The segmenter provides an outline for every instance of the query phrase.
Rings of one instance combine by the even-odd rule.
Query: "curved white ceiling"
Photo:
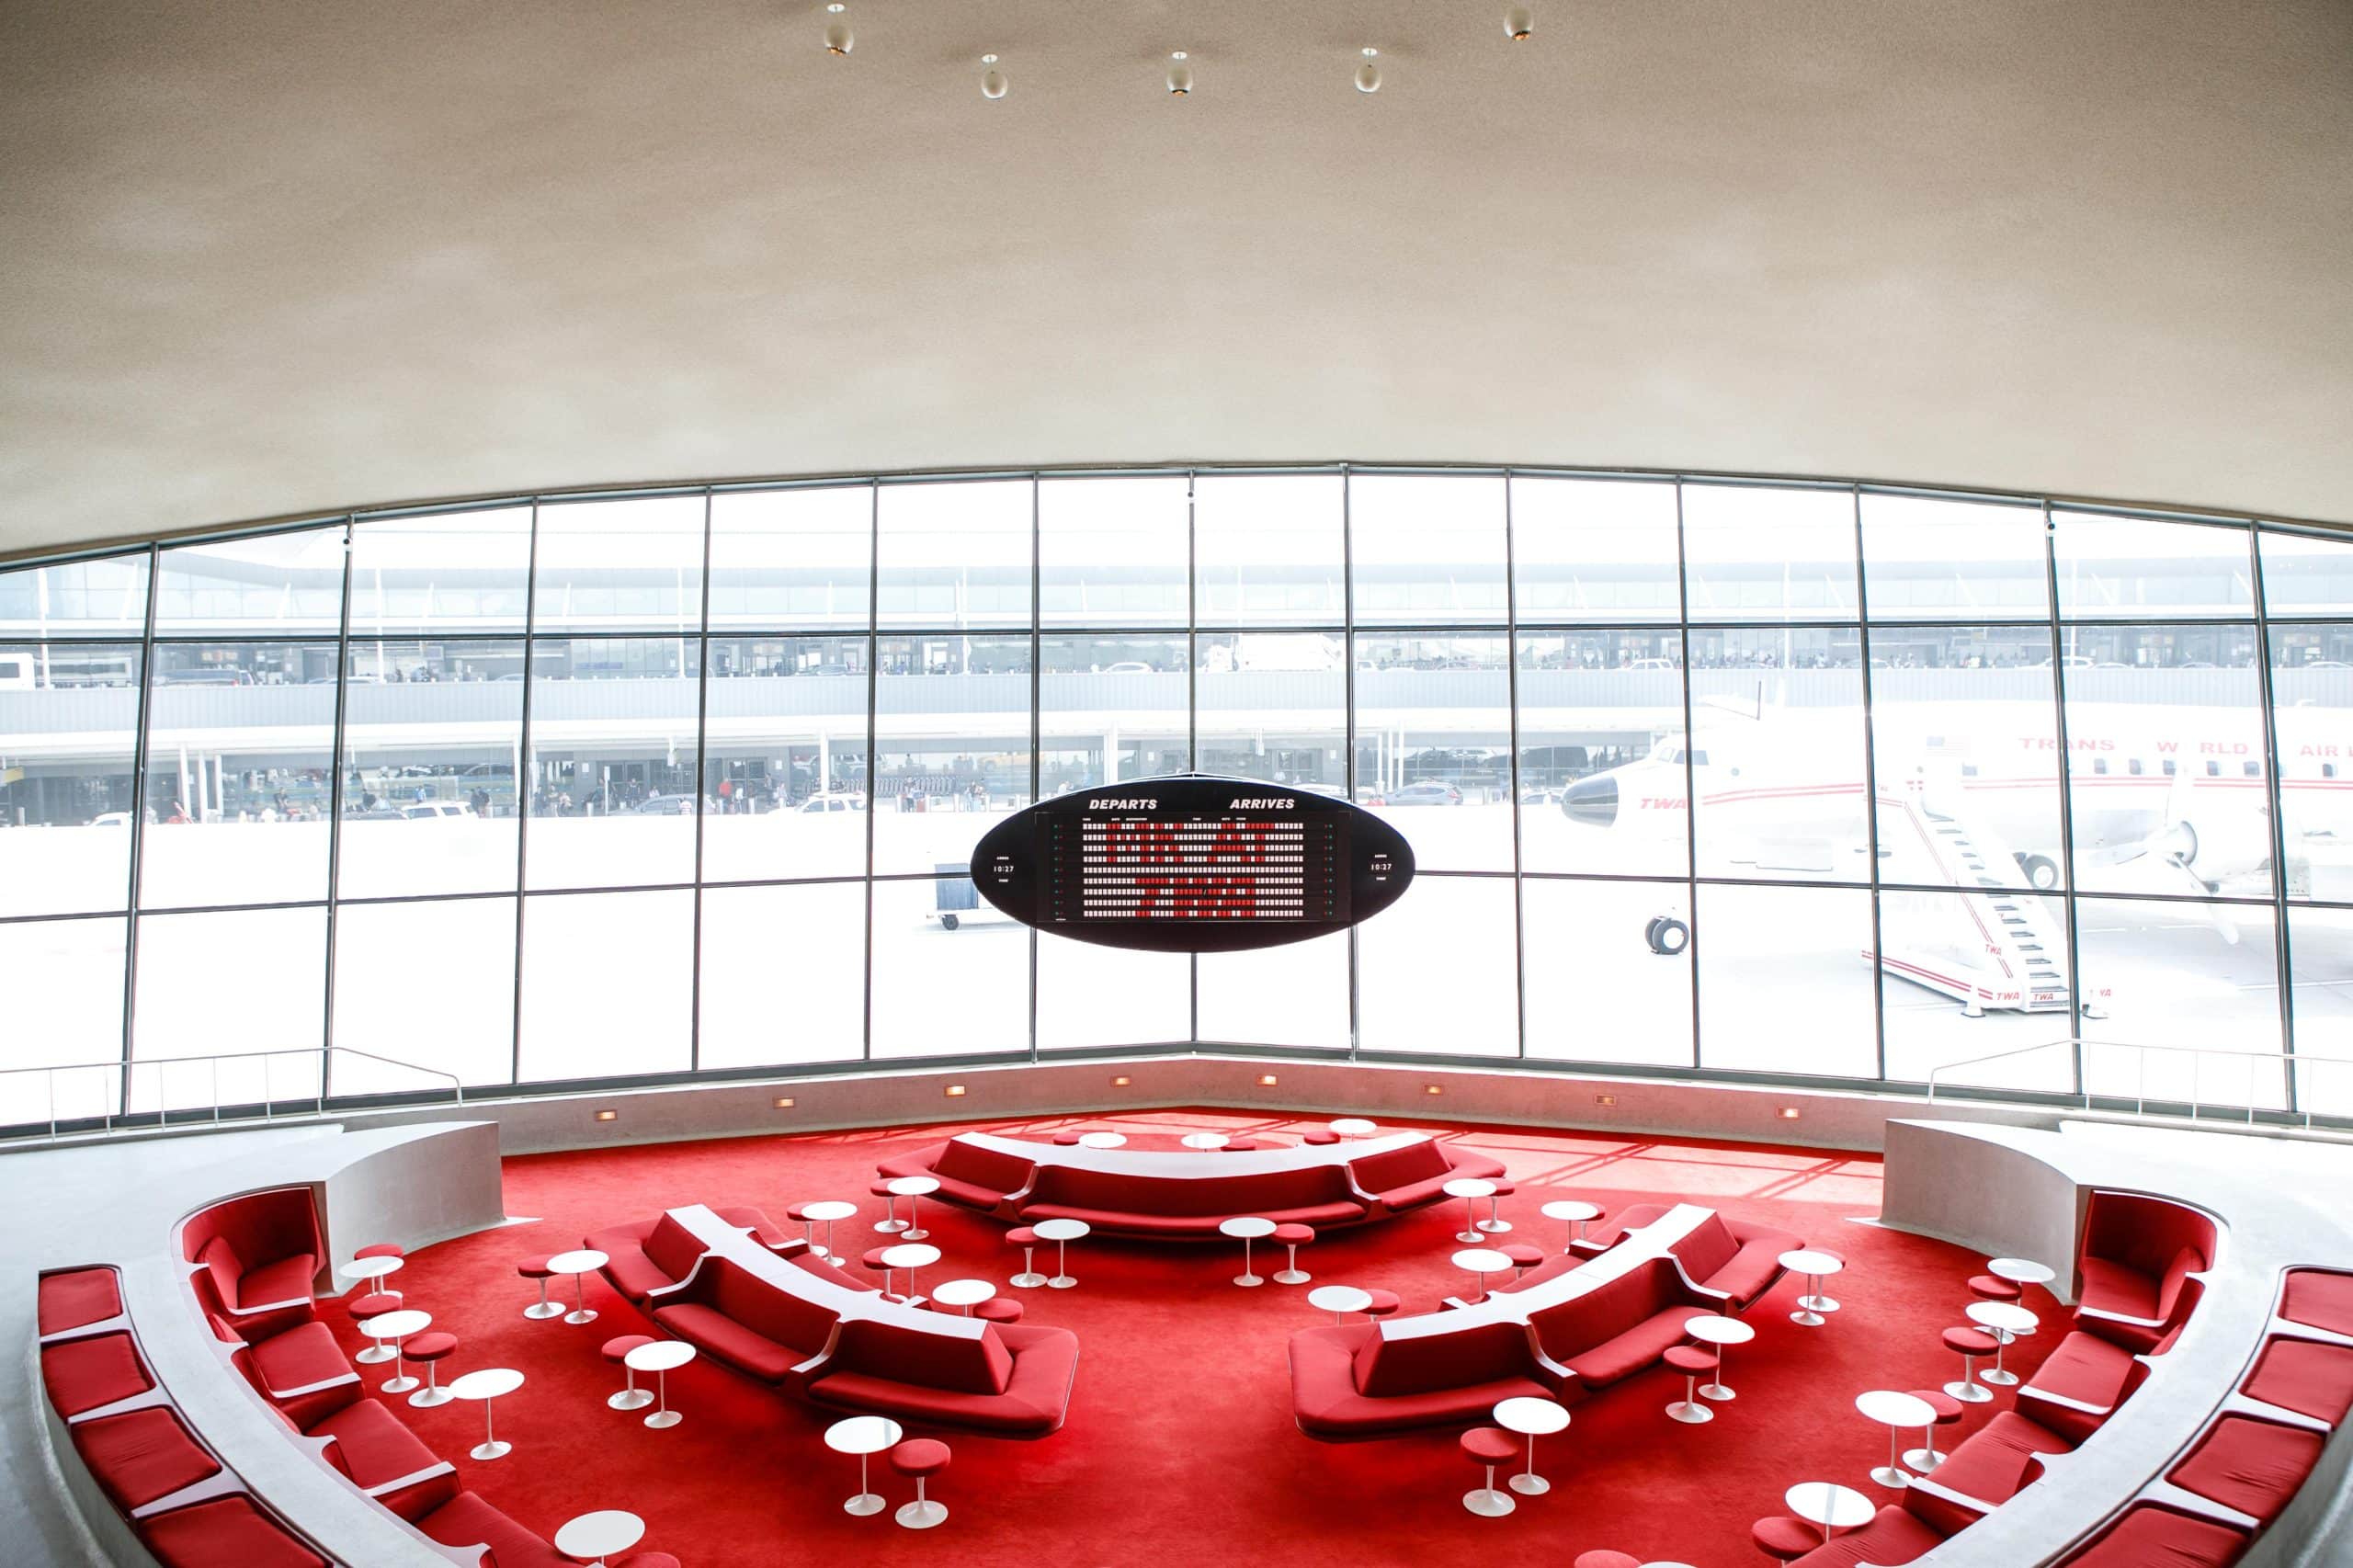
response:
[[[1537,38],[1508,44],[1499,1],[852,0],[856,54],[824,54],[818,0],[402,0],[402,4],[14,0],[0,28],[0,552],[374,502],[613,482],[916,467],[1199,459],[1525,461],[1816,473],[2006,487],[2353,518],[2353,8],[2339,1],[1536,0]],[[1199,87],[1178,101],[1159,85],[1170,48],[1191,51]],[[1348,85],[1360,45],[1381,46],[1389,83],[1370,97]],[[983,50],[1003,54],[1013,94],[992,104],[976,90]]]

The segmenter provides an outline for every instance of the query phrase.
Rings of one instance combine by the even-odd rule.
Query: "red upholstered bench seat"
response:
[[[763,1382],[780,1383],[809,1356],[750,1330],[718,1310],[695,1301],[658,1307],[654,1314],[657,1325],[718,1360]]]
[[[576,1568],[575,1561],[560,1553],[549,1543],[471,1491],[460,1491],[449,1501],[415,1522],[419,1529],[435,1542],[452,1547],[487,1546],[491,1554],[483,1563],[488,1568]]]
[[[115,1331],[41,1347],[41,1373],[51,1403],[62,1416],[70,1417],[143,1393],[154,1386],[143,1360],[127,1333]]]
[[[2227,1414],[2217,1422],[2188,1456],[2167,1475],[2171,1483],[2269,1525],[2299,1490],[2318,1461],[2325,1441],[2321,1434],[2251,1417]]]
[[[1785,1272],[1778,1262],[1780,1254],[1804,1246],[1803,1236],[1771,1226],[1716,1215],[1701,1222],[1670,1248],[1692,1284],[1706,1291],[1720,1292],[1735,1311],[1743,1311],[1773,1288]],[[1603,1230],[1590,1231],[1574,1249],[1586,1256],[1595,1256],[1623,1241],[1628,1233],[1664,1219],[1674,1205],[1647,1203],[1628,1206]],[[1558,1274],[1563,1266],[1557,1261],[1543,1271],[1532,1272],[1522,1285],[1537,1283],[1539,1273]]]
[[[2353,1336],[2353,1274],[2318,1269],[2295,1269],[2287,1274],[2278,1314],[2290,1321]],[[45,1317],[43,1330],[48,1332]]]
[[[157,1405],[81,1423],[70,1428],[74,1446],[98,1484],[117,1508],[127,1514],[154,1503],[219,1473],[221,1466],[171,1408]]]
[[[1356,1187],[1377,1199],[1381,1210],[1394,1215],[1440,1199],[1447,1181],[1461,1178],[1496,1179],[1506,1175],[1502,1163],[1470,1150],[1451,1149],[1432,1138],[1350,1161],[1346,1167]]]
[[[835,1321],[833,1312],[777,1289],[730,1260],[710,1259],[679,1292],[656,1305],[653,1314],[657,1325],[745,1374],[772,1384],[783,1381],[795,1367],[823,1352],[833,1339]],[[842,1272],[820,1264],[830,1276]]]
[[[2226,1568],[2243,1554],[2251,1539],[2244,1531],[2153,1503],[2135,1503],[2101,1535],[2063,1562],[2070,1568]]]
[[[326,1325],[313,1321],[272,1336],[238,1352],[234,1358],[254,1384],[297,1426],[305,1428],[360,1396],[359,1379]]]
[[[891,1157],[878,1165],[878,1175],[886,1179],[913,1176],[928,1176],[939,1180],[940,1187],[934,1196],[971,1208],[1011,1217],[1006,1198],[1029,1187],[1035,1166],[1029,1160],[955,1139]]]
[[[1900,1506],[1882,1506],[1874,1517],[1859,1528],[1837,1536],[1793,1562],[1790,1568],[1887,1568],[1909,1562],[1942,1542],[1945,1538]]]
[[[642,1305],[653,1292],[670,1289],[690,1275],[705,1249],[694,1234],[665,1211],[650,1219],[604,1229],[585,1235],[583,1246],[607,1254],[608,1261],[600,1271],[611,1287],[633,1303]],[[760,1245],[780,1256],[798,1256],[807,1251],[805,1239],[788,1234],[757,1208],[745,1206],[713,1210],[721,1220],[749,1233]]]
[[[1253,1175],[1172,1178],[1058,1166],[1040,1167],[1031,1194],[1018,1203],[1018,1217],[1027,1224],[1055,1218],[1082,1219],[1098,1233],[1165,1239],[1219,1240],[1222,1221],[1245,1214],[1281,1222],[1325,1226],[1352,1223],[1366,1218],[1367,1208],[1350,1194],[1346,1171],[1334,1165]]]
[[[309,1187],[290,1187],[244,1195],[199,1211],[183,1224],[180,1234],[184,1258],[199,1267],[211,1298],[202,1301],[208,1311],[217,1311],[238,1337],[250,1342],[313,1319],[313,1287],[322,1248],[313,1199]]]
[[[2274,1335],[2259,1353],[2253,1371],[2240,1387],[2247,1396],[2336,1425],[2341,1424],[2353,1405],[2353,1348]]]
[[[1348,1324],[1307,1329],[1292,1335],[1290,1349],[1294,1419],[1304,1434],[1327,1440],[1364,1439],[1422,1427],[1482,1422],[1502,1398],[1552,1396],[1550,1382],[1539,1381],[1523,1330],[1513,1324],[1495,1324],[1471,1331],[1383,1342],[1377,1324]]]
[[[1058,1429],[1064,1420],[1078,1353],[1078,1338],[1065,1328],[991,1324],[978,1340],[943,1338],[878,1322],[846,1324],[838,1354],[815,1374],[808,1388],[809,1398],[823,1404],[1014,1437],[1042,1437]]]
[[[1532,1313],[1529,1319],[1546,1356],[1567,1369],[1576,1381],[1561,1391],[1566,1396],[1621,1381],[1657,1363],[1668,1349],[1685,1341],[1684,1324],[1693,1316],[1709,1314],[1714,1303],[1691,1300],[1669,1262],[1654,1258],[1586,1294]]]
[[[2133,1351],[2150,1351],[2196,1300],[2186,1291],[2189,1275],[2206,1270],[2213,1256],[2218,1234],[2212,1220],[2188,1205],[2137,1194],[2097,1191],[2091,1196],[2078,1265],[2077,1326],[2103,1335]]]
[[[308,1427],[307,1436],[332,1439],[322,1455],[330,1465],[411,1524],[450,1501],[460,1490],[453,1471],[387,1408],[372,1397],[362,1397]],[[414,1477],[411,1483],[381,1494],[376,1489]]]
[[[45,1336],[102,1322],[122,1314],[118,1272],[114,1268],[102,1267],[63,1271],[41,1276],[38,1290],[38,1333]]]
[[[2040,1474],[2038,1456],[2068,1452],[2073,1446],[2067,1439],[2009,1410],[1996,1413],[1986,1426],[1959,1444],[1927,1478],[1934,1486],[1995,1507],[2009,1500]],[[1904,1505],[1922,1519],[1947,1535],[1959,1531],[1982,1516],[1980,1512],[1920,1491],[1908,1491]]]
[[[2080,1444],[2101,1426],[2145,1376],[2146,1369],[2131,1353],[2104,1338],[2086,1333],[2070,1332],[2050,1354],[2031,1379],[2018,1389],[2018,1411],[2072,1443]]]
[[[156,1515],[137,1526],[142,1541],[165,1568],[326,1568],[326,1561],[248,1497],[241,1494],[218,1498]]]

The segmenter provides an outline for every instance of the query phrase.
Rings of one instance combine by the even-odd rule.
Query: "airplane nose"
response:
[[[1574,781],[1564,790],[1562,799],[1562,810],[1571,820],[1592,826],[1608,827],[1613,824],[1618,810],[1619,795],[1617,781],[1613,775],[1602,774]]]

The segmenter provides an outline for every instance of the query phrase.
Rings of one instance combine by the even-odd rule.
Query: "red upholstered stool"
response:
[[[1020,1225],[1006,1232],[1006,1240],[1009,1245],[1020,1246],[1024,1254],[1024,1263],[1021,1272],[1011,1278],[1008,1283],[1018,1288],[1038,1288],[1046,1284],[1048,1278],[1034,1268],[1033,1254],[1039,1239],[1033,1228]]]
[[[1904,1453],[1903,1462],[1916,1473],[1926,1474],[1943,1462],[1947,1456],[1934,1447],[1934,1426],[1957,1425],[1964,1415],[1965,1406],[1953,1397],[1937,1390],[1912,1390],[1912,1396],[1928,1403],[1936,1413],[1933,1426],[1923,1432],[1923,1447]]]
[[[1669,1367],[1686,1376],[1687,1385],[1684,1399],[1667,1405],[1666,1412],[1670,1417],[1688,1424],[1703,1424],[1713,1419],[1713,1410],[1697,1402],[1694,1392],[1699,1377],[1713,1373],[1718,1366],[1718,1356],[1711,1348],[1696,1346],[1677,1346],[1666,1351],[1664,1358]]]
[[[884,1277],[882,1290],[886,1299],[896,1299],[897,1293],[893,1290],[894,1267],[885,1261],[886,1255],[892,1249],[886,1246],[869,1249],[861,1255],[860,1262],[862,1267],[870,1271],[881,1271]]]
[[[900,1507],[893,1516],[903,1527],[919,1529],[932,1528],[944,1521],[949,1513],[945,1506],[926,1497],[926,1481],[946,1468],[950,1460],[950,1450],[946,1443],[927,1438],[905,1440],[890,1450],[888,1457],[892,1467],[901,1474],[915,1478],[916,1484],[916,1499]]]
[[[1500,1197],[1512,1195],[1516,1190],[1516,1184],[1507,1179],[1498,1177],[1494,1180],[1495,1192],[1490,1196],[1490,1213],[1486,1220],[1479,1221],[1476,1227],[1479,1231],[1492,1234],[1503,1234],[1512,1230],[1512,1223],[1499,1220],[1497,1210]]]
[[[1967,1282],[1967,1288],[1972,1296],[1979,1300],[2016,1303],[2020,1301],[2023,1291],[2018,1284],[1991,1275],[1978,1275],[1971,1278]]]
[[[1252,1152],[1265,1147],[1257,1140],[1246,1137],[1233,1136],[1222,1147],[1222,1152]]]
[[[406,1258],[404,1249],[395,1244],[373,1244],[355,1250],[354,1259],[379,1257]]]
[[[1315,1239],[1315,1233],[1312,1227],[1302,1223],[1288,1222],[1278,1225],[1271,1233],[1271,1240],[1288,1248],[1288,1262],[1284,1268],[1273,1272],[1271,1278],[1278,1283],[1294,1285],[1308,1283],[1313,1276],[1298,1267],[1296,1255],[1298,1246],[1312,1244]]]
[[[653,1335],[630,1335],[615,1337],[605,1342],[601,1348],[602,1358],[608,1362],[624,1366],[625,1389],[608,1396],[607,1403],[609,1408],[624,1411],[639,1409],[654,1402],[653,1392],[637,1389],[634,1383],[634,1369],[629,1367],[626,1358],[631,1352],[654,1342]]]
[[[1370,1300],[1364,1310],[1369,1319],[1376,1319],[1398,1312],[1402,1307],[1402,1299],[1394,1292],[1384,1290],[1367,1288],[1367,1293]]]
[[[788,1221],[801,1222],[804,1228],[804,1242],[815,1256],[825,1256],[824,1249],[817,1245],[816,1232],[816,1221],[809,1217],[806,1211],[809,1206],[808,1202],[795,1202],[786,1206],[785,1212]]]
[[[1625,1552],[1605,1549],[1598,1549],[1581,1552],[1572,1564],[1572,1568],[1643,1568],[1641,1560]]]
[[[410,1395],[408,1402],[412,1406],[428,1408],[449,1403],[455,1396],[438,1384],[438,1363],[455,1352],[459,1341],[450,1333],[436,1330],[411,1336],[401,1346],[405,1358],[421,1362],[427,1368],[426,1385]]]
[[[402,1297],[389,1292],[371,1292],[348,1299],[347,1309],[350,1316],[357,1322],[402,1309]]]
[[[1459,1443],[1464,1455],[1485,1469],[1483,1486],[1464,1494],[1463,1504],[1467,1510],[1486,1517],[1500,1517],[1511,1513],[1517,1505],[1514,1497],[1494,1486],[1496,1466],[1518,1460],[1522,1450],[1519,1442],[1511,1433],[1495,1426],[1478,1426],[1463,1433]]]
[[[1302,1142],[1304,1145],[1318,1146],[1336,1144],[1341,1142],[1339,1135],[1326,1128],[1320,1128],[1306,1131],[1302,1136]]]
[[[1500,1249],[1511,1262],[1515,1269],[1515,1279],[1518,1278],[1529,1268],[1540,1266],[1546,1259],[1546,1256],[1540,1248],[1524,1244],[1511,1244]]]
[[[1059,1146],[1077,1146],[1080,1142],[1082,1134],[1078,1130],[1067,1129],[1055,1132],[1052,1136],[1052,1142]]]
[[[1788,1562],[1806,1555],[1823,1544],[1823,1537],[1815,1527],[1790,1517],[1774,1516],[1756,1520],[1752,1527],[1752,1540],[1759,1551],[1779,1562]]]
[[[891,1191],[888,1178],[879,1178],[870,1184],[870,1195],[884,1198],[886,1205],[886,1218],[874,1223],[872,1228],[877,1232],[887,1234],[892,1234],[907,1230],[910,1221],[901,1220],[896,1213],[897,1195]]]
[[[983,1302],[974,1308],[972,1315],[987,1322],[1006,1324],[1018,1323],[1024,1314],[1024,1303],[1010,1299],[998,1297]]]
[[[1943,1384],[1943,1392],[1962,1403],[1990,1403],[1993,1393],[1974,1379],[1974,1362],[1978,1358],[1995,1356],[2000,1347],[1992,1335],[1978,1329],[1955,1327],[1943,1330],[1942,1340],[1946,1348],[1961,1356],[1963,1362],[1962,1379]]]
[[[563,1316],[566,1310],[561,1304],[551,1301],[547,1294],[547,1282],[553,1273],[549,1266],[551,1254],[529,1256],[518,1263],[517,1270],[520,1277],[537,1281],[539,1286],[539,1298],[535,1303],[526,1308],[523,1315],[529,1319],[541,1320]]]

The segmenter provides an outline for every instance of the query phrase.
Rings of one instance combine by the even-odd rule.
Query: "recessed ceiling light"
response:
[[[594,1119],[599,1122],[610,1122],[618,1119],[619,1111],[612,1109],[599,1109],[594,1113]]]
[[[1111,1077],[1110,1082],[1113,1086],[1126,1087],[1131,1085],[1131,1079],[1129,1075],[1120,1074]]]
[[[1279,1081],[1277,1075],[1272,1074],[1267,1074],[1259,1076],[1257,1082],[1259,1086],[1272,1087],[1277,1085]]]
[[[1382,82],[1382,74],[1377,61],[1379,51],[1376,48],[1367,47],[1361,51],[1362,59],[1355,74],[1355,85],[1359,93],[1371,94],[1379,90]]]
[[[1438,1096],[1444,1094],[1444,1087],[1440,1085],[1433,1083],[1425,1085],[1424,1093],[1427,1096]]]
[[[772,1104],[774,1109],[790,1109],[794,1108],[797,1100],[792,1096],[779,1096],[773,1099]]]
[[[986,69],[982,79],[982,91],[985,98],[995,100],[1004,98],[1009,90],[1009,81],[1006,74],[997,68],[998,55],[990,52],[981,58]]]
[[[961,1084],[949,1084],[944,1087],[943,1093],[948,1097],[963,1097],[966,1094],[966,1086]]]
[[[1781,1119],[1790,1120],[1799,1119],[1801,1116],[1801,1111],[1799,1108],[1792,1106],[1785,1106],[1779,1108],[1779,1115]]]
[[[831,19],[824,31],[824,43],[828,51],[836,56],[847,56],[854,46],[854,34],[845,17],[846,6],[835,0],[825,7]]]
[[[1615,1095],[1604,1094],[1598,1094],[1594,1096],[1594,1104],[1606,1107],[1613,1106],[1617,1103]]]
[[[1507,35],[1514,42],[1526,41],[1532,34],[1532,14],[1527,6],[1513,6],[1506,9],[1504,21]]]
[[[1166,76],[1168,90],[1172,96],[1188,96],[1192,88],[1194,77],[1192,70],[1188,63],[1187,51],[1177,51],[1172,52]]]

